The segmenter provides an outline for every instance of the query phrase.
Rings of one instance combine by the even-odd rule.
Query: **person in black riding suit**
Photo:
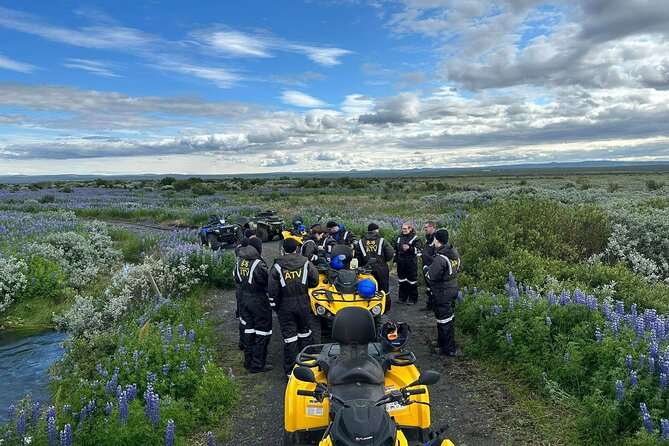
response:
[[[422,269],[423,277],[425,278],[429,267],[432,263],[435,252],[434,241],[434,234],[436,231],[436,223],[433,221],[428,221],[424,224],[424,228],[426,236],[422,252]],[[433,306],[433,294],[429,283],[426,278],[425,283],[426,304],[423,310],[431,311]]]
[[[300,252],[303,256],[310,260],[312,263],[316,264],[319,258],[323,255],[324,249],[322,246],[322,241],[324,237],[324,232],[319,224],[313,224],[308,234],[304,236]]]
[[[244,239],[239,254],[233,274],[237,285],[237,293],[240,305],[240,321],[244,327],[244,367],[252,373],[262,372],[271,370],[272,366],[266,363],[268,348],[272,331],[272,314],[270,300],[267,295],[268,275],[267,265],[261,257],[262,244],[259,239]]]
[[[241,321],[242,321],[240,314],[240,297],[238,292],[237,294],[237,307],[235,311],[235,317],[240,320],[239,327],[239,339],[238,346],[240,350],[244,351],[244,326]],[[239,253],[243,246],[242,243],[244,239],[255,239],[256,237],[256,231],[251,229],[246,229],[244,232],[244,238],[240,242],[235,248],[234,253],[236,258],[239,258]],[[260,244],[260,252],[262,255],[262,244]]]
[[[388,296],[389,290],[389,273],[388,262],[392,260],[394,255],[394,251],[390,243],[380,236],[379,231],[379,226],[375,223],[369,223],[367,232],[362,239],[355,243],[354,248],[355,256],[362,265],[371,265],[372,275],[376,280],[379,286],[379,290],[384,291],[387,297],[386,301],[385,312],[389,311],[391,307],[391,301]]]
[[[396,242],[395,251],[395,260],[397,263],[397,272],[399,283],[399,288],[398,303],[402,304],[413,305],[417,302],[418,298],[417,265],[417,259],[421,252],[422,246],[422,242],[416,233],[415,227],[409,222],[404,222]]]
[[[274,303],[284,340],[284,371],[289,377],[292,371],[297,353],[312,342],[310,301],[308,289],[316,286],[320,280],[316,267],[305,257],[297,253],[297,241],[291,238],[283,240],[283,249],[286,254],[276,259],[270,273],[269,286],[269,294]]]
[[[356,236],[342,225],[338,224],[334,221],[330,221],[326,224],[328,231],[328,235],[325,242],[325,248],[327,253],[330,253],[333,245],[348,245],[352,250],[356,241]]]
[[[454,335],[454,308],[458,293],[457,276],[460,265],[460,260],[457,250],[448,242],[449,236],[447,229],[439,229],[434,235],[434,244],[436,251],[427,273],[427,277],[433,292],[433,308],[437,322],[438,345],[437,352],[447,356],[458,356]]]

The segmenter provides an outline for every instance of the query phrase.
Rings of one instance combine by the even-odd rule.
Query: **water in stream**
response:
[[[7,412],[8,406],[16,403],[30,392],[33,402],[40,401],[43,405],[51,399],[48,387],[49,377],[47,371],[48,367],[63,356],[64,350],[62,343],[67,337],[65,333],[49,332],[37,334],[31,333],[0,331],[0,424],[8,421]]]

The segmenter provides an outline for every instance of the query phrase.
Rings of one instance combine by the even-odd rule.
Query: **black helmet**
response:
[[[379,340],[384,351],[389,352],[395,352],[400,350],[404,346],[408,339],[411,330],[408,324],[404,322],[393,323],[392,321],[389,321],[380,326],[379,333]]]

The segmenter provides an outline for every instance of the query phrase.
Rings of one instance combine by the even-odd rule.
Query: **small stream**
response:
[[[0,424],[8,422],[7,411],[8,406],[16,403],[30,393],[33,402],[38,401],[43,405],[50,400],[50,393],[48,388],[49,376],[47,370],[50,365],[62,357],[64,353],[62,343],[68,336],[64,333],[52,332],[36,333],[27,333],[18,331],[0,331]]]

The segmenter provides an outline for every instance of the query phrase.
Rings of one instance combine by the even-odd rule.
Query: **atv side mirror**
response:
[[[440,377],[439,373],[435,371],[428,370],[422,372],[417,380],[405,387],[411,387],[419,385],[431,385],[435,384],[439,381]]]
[[[293,376],[300,381],[309,382],[311,383],[316,382],[315,376],[313,372],[310,368],[301,366],[293,369]]]

